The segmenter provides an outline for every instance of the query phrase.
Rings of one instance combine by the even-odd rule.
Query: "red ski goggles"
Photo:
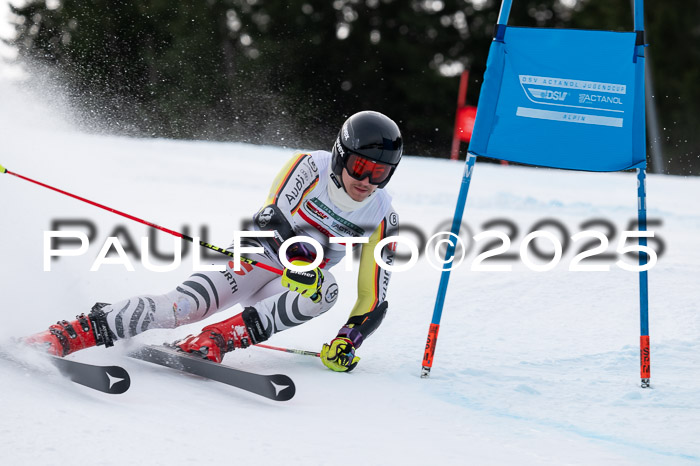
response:
[[[391,176],[394,167],[391,165],[371,160],[354,153],[350,153],[345,159],[345,167],[351,177],[357,180],[361,180],[368,177],[371,184],[378,185],[384,182]]]

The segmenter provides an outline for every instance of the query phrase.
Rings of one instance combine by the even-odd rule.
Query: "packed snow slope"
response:
[[[235,307],[196,324],[172,330],[153,330],[111,349],[95,348],[69,356],[80,361],[121,365],[131,372],[132,388],[124,395],[110,396],[70,383],[31,355],[25,355],[30,371],[0,360],[0,464],[172,465],[197,463],[314,465],[335,464],[476,464],[682,465],[700,462],[700,315],[698,311],[700,212],[700,180],[649,175],[649,217],[653,220],[660,260],[649,273],[652,389],[639,388],[639,319],[638,274],[620,269],[616,256],[583,264],[608,265],[610,271],[574,272],[568,268],[590,238],[574,242],[570,236],[587,229],[599,229],[611,239],[606,252],[613,255],[623,232],[636,217],[636,180],[633,173],[592,174],[477,163],[465,213],[466,237],[494,228],[508,233],[512,242],[505,258],[484,264],[512,266],[512,271],[471,271],[471,266],[490,239],[472,243],[464,263],[452,273],[431,377],[418,377],[440,275],[423,255],[412,269],[392,275],[389,312],[381,328],[357,351],[362,360],[352,374],[332,373],[315,358],[253,348],[228,354],[224,363],[250,371],[287,374],[295,380],[298,394],[290,402],[276,403],[238,390],[124,357],[131,344],[169,342],[240,311]],[[235,232],[260,206],[279,167],[298,149],[217,143],[130,139],[78,133],[48,109],[4,87],[0,123],[3,132],[0,163],[10,170],[169,228],[204,237],[214,245],[228,246]],[[188,276],[194,267],[191,247],[176,271],[146,271],[135,254],[147,227],[9,175],[0,175],[0,280],[2,295],[0,338],[3,348],[14,348],[11,338],[43,330],[55,321],[88,311],[94,302],[112,302],[138,294],[168,292]],[[450,227],[464,163],[415,157],[406,157],[389,186],[407,238],[414,241]],[[355,298],[355,273],[345,272],[343,262],[333,270],[341,286],[339,301],[331,311],[304,325],[273,336],[270,344],[318,351],[344,323]],[[559,265],[548,272],[534,272],[518,257],[521,241],[535,226],[568,241]],[[44,233],[57,227],[91,232],[90,250],[82,256],[53,259],[50,271],[44,271]],[[136,271],[117,264],[103,264],[96,273],[89,270],[108,236],[119,236]],[[152,235],[160,252],[173,251],[173,238],[161,231]],[[553,247],[544,239],[533,245],[545,253]]]

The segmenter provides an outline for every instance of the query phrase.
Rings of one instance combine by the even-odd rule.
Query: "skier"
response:
[[[365,111],[351,116],[343,125],[330,152],[324,151],[296,154],[283,168],[274,181],[266,202],[253,218],[254,230],[274,233],[270,238],[242,238],[240,246],[263,248],[260,253],[246,255],[251,259],[283,270],[281,281],[275,273],[241,262],[239,271],[232,260],[223,261],[224,271],[195,273],[167,294],[138,296],[113,304],[97,303],[87,315],[81,313],[74,322],[60,321],[45,331],[25,338],[26,343],[43,347],[52,354],[64,356],[78,350],[98,345],[113,346],[115,340],[128,339],[152,328],[173,328],[201,320],[239,303],[244,307],[243,312],[220,322],[205,326],[197,336],[190,335],[173,344],[182,351],[196,354],[220,363],[225,353],[266,341],[273,334],[305,322],[329,310],[337,300],[339,289],[330,269],[346,255],[346,244],[330,242],[333,237],[357,237],[352,249],[361,248],[356,302],[346,323],[329,343],[322,346],[321,355],[322,364],[335,371],[351,371],[360,360],[355,353],[365,339],[377,329],[387,312],[386,294],[391,273],[377,264],[374,258],[374,248],[382,239],[398,234],[398,217],[391,204],[391,196],[383,189],[392,177],[402,155],[402,140],[398,125],[381,113]],[[284,267],[279,257],[280,247],[285,240],[300,235],[311,237],[322,245],[323,259],[319,266],[305,273]],[[295,242],[286,251],[287,260],[296,267],[309,266],[316,258],[315,249],[303,242]],[[382,248],[381,257],[387,265],[393,262],[394,244]]]

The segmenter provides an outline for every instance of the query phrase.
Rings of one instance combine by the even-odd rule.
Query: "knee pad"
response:
[[[319,314],[325,312],[331,308],[337,301],[339,290],[337,283],[333,274],[329,271],[324,271],[324,281],[321,290],[321,294],[322,298],[319,304],[322,310]]]
[[[172,328],[201,320],[203,317],[204,310],[200,309],[193,297],[177,290],[167,294],[168,302],[171,307],[175,321]]]
[[[316,317],[327,311],[337,302],[338,294],[338,286],[334,277],[331,273],[326,272],[321,290],[321,300],[317,302],[288,290],[268,297],[252,305],[264,328],[265,335],[269,337],[272,334],[299,325]]]

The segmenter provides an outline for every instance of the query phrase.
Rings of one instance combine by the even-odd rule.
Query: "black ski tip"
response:
[[[219,382],[228,385],[256,394],[275,401],[288,401],[295,395],[296,389],[294,383],[290,377],[281,374],[269,375],[259,374],[216,363],[200,356],[182,351],[166,344],[162,346],[147,345],[129,354],[128,356]]]
[[[131,383],[129,373],[123,368],[119,366],[100,366],[74,361],[72,360],[50,355],[50,359],[60,372],[74,382],[99,391],[110,394],[123,394],[129,389]]]
[[[113,394],[123,394],[130,388],[131,382],[129,374],[124,368],[117,366],[109,366],[104,369],[108,378],[108,393]]]
[[[287,401],[293,398],[296,392],[296,388],[294,383],[290,377],[282,374],[276,374],[268,376],[268,382],[272,385],[274,392],[274,397],[269,397],[276,401]]]

